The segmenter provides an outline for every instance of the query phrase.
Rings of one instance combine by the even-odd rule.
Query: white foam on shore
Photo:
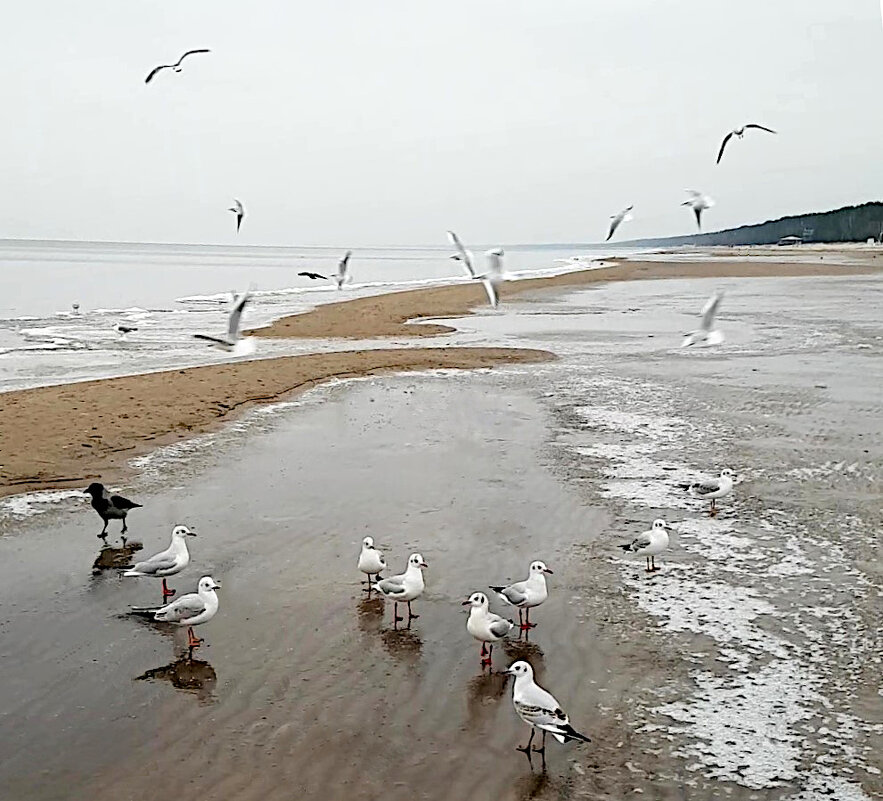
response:
[[[4,517],[25,518],[45,513],[51,509],[41,507],[54,506],[72,499],[84,501],[84,494],[82,490],[46,490],[16,495],[0,500],[0,520]]]

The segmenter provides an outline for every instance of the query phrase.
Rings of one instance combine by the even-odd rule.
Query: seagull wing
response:
[[[182,622],[195,617],[205,612],[206,608],[205,601],[197,594],[194,593],[185,595],[168,605],[157,610],[155,614],[155,619],[167,622]]]
[[[693,206],[694,213],[697,221],[698,228],[701,230],[701,222],[702,206]]]
[[[744,126],[746,129],[751,128],[762,130],[773,134],[777,134],[777,131],[758,124],[747,124]]]
[[[154,77],[157,73],[164,69],[171,67],[173,65],[159,65],[152,70],[147,76],[145,80],[146,84],[150,82]]]
[[[700,496],[710,494],[716,492],[720,489],[720,481],[717,479],[711,479],[693,483],[690,488],[694,495]]]
[[[701,322],[700,326],[702,330],[707,331],[711,330],[718,307],[723,296],[723,292],[717,292],[711,296],[703,308],[701,314]]]
[[[184,60],[187,56],[195,54],[204,53],[208,53],[211,51],[208,49],[193,49],[185,52],[179,59],[175,66],[179,66]]]
[[[719,164],[720,162],[727,144],[732,137],[734,132],[730,131],[724,138],[721,144],[716,163]]]
[[[493,308],[497,308],[499,303],[498,295],[496,289],[495,282],[486,278],[481,279],[481,280],[487,294],[490,303]]]
[[[466,250],[458,236],[452,231],[447,231],[447,234],[450,241],[456,248],[464,266],[471,277],[475,277],[475,271],[472,256],[470,252]]]
[[[352,251],[347,251],[343,257],[340,261],[338,265],[338,276],[342,278],[346,277],[348,270],[348,262],[351,256]]]
[[[509,633],[513,626],[511,622],[495,615],[496,619],[491,621],[489,625],[489,630],[495,637],[499,637],[501,638],[505,636]]]
[[[623,217],[622,213],[621,213],[614,216],[611,223],[608,234],[605,241],[609,241],[612,237],[617,228],[622,221]]]
[[[175,555],[169,555],[166,551],[150,557],[147,561],[136,563],[133,569],[136,572],[145,575],[153,575],[160,571],[168,570],[175,567],[177,561]]]
[[[228,323],[228,335],[231,341],[235,341],[239,335],[240,322],[243,310],[250,298],[250,293],[246,291],[236,298],[229,316]]]
[[[633,552],[651,545],[651,538],[648,532],[644,532],[644,533],[637,535],[632,541],[629,547]]]
[[[232,343],[226,339],[205,334],[198,333],[193,335],[195,339],[196,338],[202,340],[227,346],[229,346],[234,343]]]

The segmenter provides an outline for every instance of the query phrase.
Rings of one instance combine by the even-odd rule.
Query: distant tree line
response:
[[[809,242],[863,242],[870,238],[880,239],[883,226],[883,202],[871,202],[855,206],[848,206],[831,211],[791,216],[756,224],[715,232],[668,238],[634,240],[622,245],[655,247],[662,246],[699,245],[703,246],[726,245],[759,245],[774,244],[786,237],[795,236]]]

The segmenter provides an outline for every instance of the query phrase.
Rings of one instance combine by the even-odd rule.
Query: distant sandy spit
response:
[[[41,489],[83,487],[94,479],[115,484],[126,477],[128,460],[159,446],[211,430],[249,406],[286,399],[331,379],[436,369],[468,369],[518,363],[540,362],[554,358],[553,354],[539,350],[499,348],[423,348],[418,349],[368,350],[295,356],[216,365],[9,392],[0,395],[0,435],[3,443],[0,470],[0,497]]]
[[[408,321],[429,318],[450,318],[464,316],[473,308],[488,304],[484,288],[477,282],[473,284],[456,284],[396,292],[324,305],[305,313],[281,318],[269,326],[249,332],[260,337],[296,338],[343,338],[366,339],[382,337],[425,337],[455,331],[451,327],[433,323],[409,326]],[[809,262],[770,262],[709,260],[692,262],[615,260],[607,267],[565,273],[560,275],[505,282],[498,288],[501,301],[535,290],[576,288],[603,282],[673,278],[748,277],[774,277],[867,274],[876,272],[883,267],[837,263],[837,253],[827,254],[829,261]],[[853,259],[854,254],[844,250],[843,259]]]

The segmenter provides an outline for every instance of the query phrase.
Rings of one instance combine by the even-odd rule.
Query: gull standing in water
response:
[[[732,137],[735,136],[740,139],[743,138],[746,129],[756,129],[765,131],[772,134],[777,134],[775,130],[756,124],[747,124],[736,128],[726,134],[721,144],[716,163],[719,164],[724,153],[725,148]]]
[[[471,606],[466,627],[469,634],[481,643],[481,667],[492,666],[492,656],[493,644],[505,638],[515,626],[513,622],[505,619],[498,615],[489,611],[489,601],[485,594],[476,592],[463,602],[463,606]]]
[[[680,347],[686,347],[696,345],[714,345],[721,344],[724,340],[724,334],[719,330],[712,328],[719,305],[724,293],[720,291],[713,294],[706,303],[701,312],[700,328],[686,334]]]
[[[394,619],[397,622],[405,619],[399,616],[397,609],[399,603],[407,603],[409,621],[420,616],[412,613],[411,602],[422,595],[425,587],[422,571],[428,567],[421,554],[415,553],[410,556],[407,568],[404,573],[381,580],[374,585],[375,589],[385,598],[395,600]]]
[[[195,54],[210,53],[210,49],[195,49],[186,52],[173,64],[160,65],[154,68],[146,77],[145,83],[149,83],[157,73],[164,69],[171,69],[176,73],[182,72],[182,63],[187,56]]]
[[[709,516],[715,517],[717,513],[716,500],[730,493],[734,486],[734,474],[732,470],[726,468],[721,471],[719,478],[699,481],[681,486],[689,491],[692,496],[698,498],[711,501]]]
[[[669,545],[669,537],[668,532],[673,530],[664,520],[658,519],[653,522],[651,529],[636,536],[630,543],[619,545],[624,550],[644,556],[646,560],[646,572],[652,572],[662,569],[655,566],[655,555],[662,553]]]
[[[480,280],[485,288],[490,303],[493,308],[497,308],[499,302],[497,286],[502,279],[502,258],[504,254],[503,250],[499,248],[491,249],[485,252],[488,265],[486,272],[481,274],[476,272],[474,255],[471,250],[466,249],[455,232],[448,230],[447,235],[449,240],[455,247],[458,252],[450,257],[461,262],[467,274],[471,279]]]
[[[194,647],[198,647],[204,640],[195,636],[192,627],[210,621],[218,611],[219,603],[215,590],[222,588],[211,576],[205,576],[200,579],[196,593],[186,594],[169,604],[158,608],[141,607],[131,609],[134,614],[152,616],[154,620],[182,627],[188,627],[188,646],[191,658]]]
[[[634,218],[631,212],[635,206],[631,205],[619,212],[620,213],[611,216],[611,222],[608,234],[605,241],[609,241],[621,223],[630,221]]]
[[[227,210],[236,214],[236,225],[237,233],[240,231],[241,223],[245,215],[244,205],[239,200],[234,198],[234,205]]]
[[[372,586],[371,576],[373,575],[379,580],[379,574],[387,568],[383,555],[379,550],[375,548],[373,538],[369,536],[363,539],[362,546],[358,561],[358,569],[367,575],[368,592],[370,593]]]
[[[348,250],[340,261],[339,260],[337,273],[334,277],[338,290],[342,289],[343,285],[351,281],[351,276],[349,275],[348,268],[349,260],[353,252]]]
[[[183,525],[178,525],[173,528],[169,547],[144,561],[137,563],[122,574],[126,577],[162,577],[162,589],[163,603],[170,597],[174,596],[176,591],[167,588],[166,577],[180,573],[190,563],[190,556],[186,543],[186,536],[196,537],[196,533]]]
[[[687,189],[686,191],[692,198],[680,204],[690,206],[694,212],[699,230],[701,231],[701,217],[703,210],[710,208],[714,205],[714,200],[709,196],[695,190]]]
[[[554,574],[542,561],[535,561],[530,564],[528,579],[506,586],[489,586],[504,602],[519,609],[519,625],[521,631],[527,631],[537,626],[529,622],[529,610],[542,604],[548,597],[545,574]],[[524,620],[522,620],[522,610],[524,610]]]
[[[531,726],[531,736],[526,746],[516,748],[529,756],[536,728],[544,733],[541,747],[532,750],[545,756],[545,734],[550,733],[562,744],[570,741],[591,742],[590,738],[578,732],[570,725],[568,716],[554,697],[535,682],[533,668],[528,662],[522,660],[512,664],[505,673],[515,676],[513,691],[513,704],[516,712],[523,721]]]
[[[250,292],[247,291],[238,296],[234,296],[231,310],[228,319],[228,328],[226,336],[218,337],[205,334],[193,334],[195,338],[207,341],[214,346],[229,351],[236,351],[238,346],[243,340],[240,334],[240,323],[243,310],[250,298]]]

